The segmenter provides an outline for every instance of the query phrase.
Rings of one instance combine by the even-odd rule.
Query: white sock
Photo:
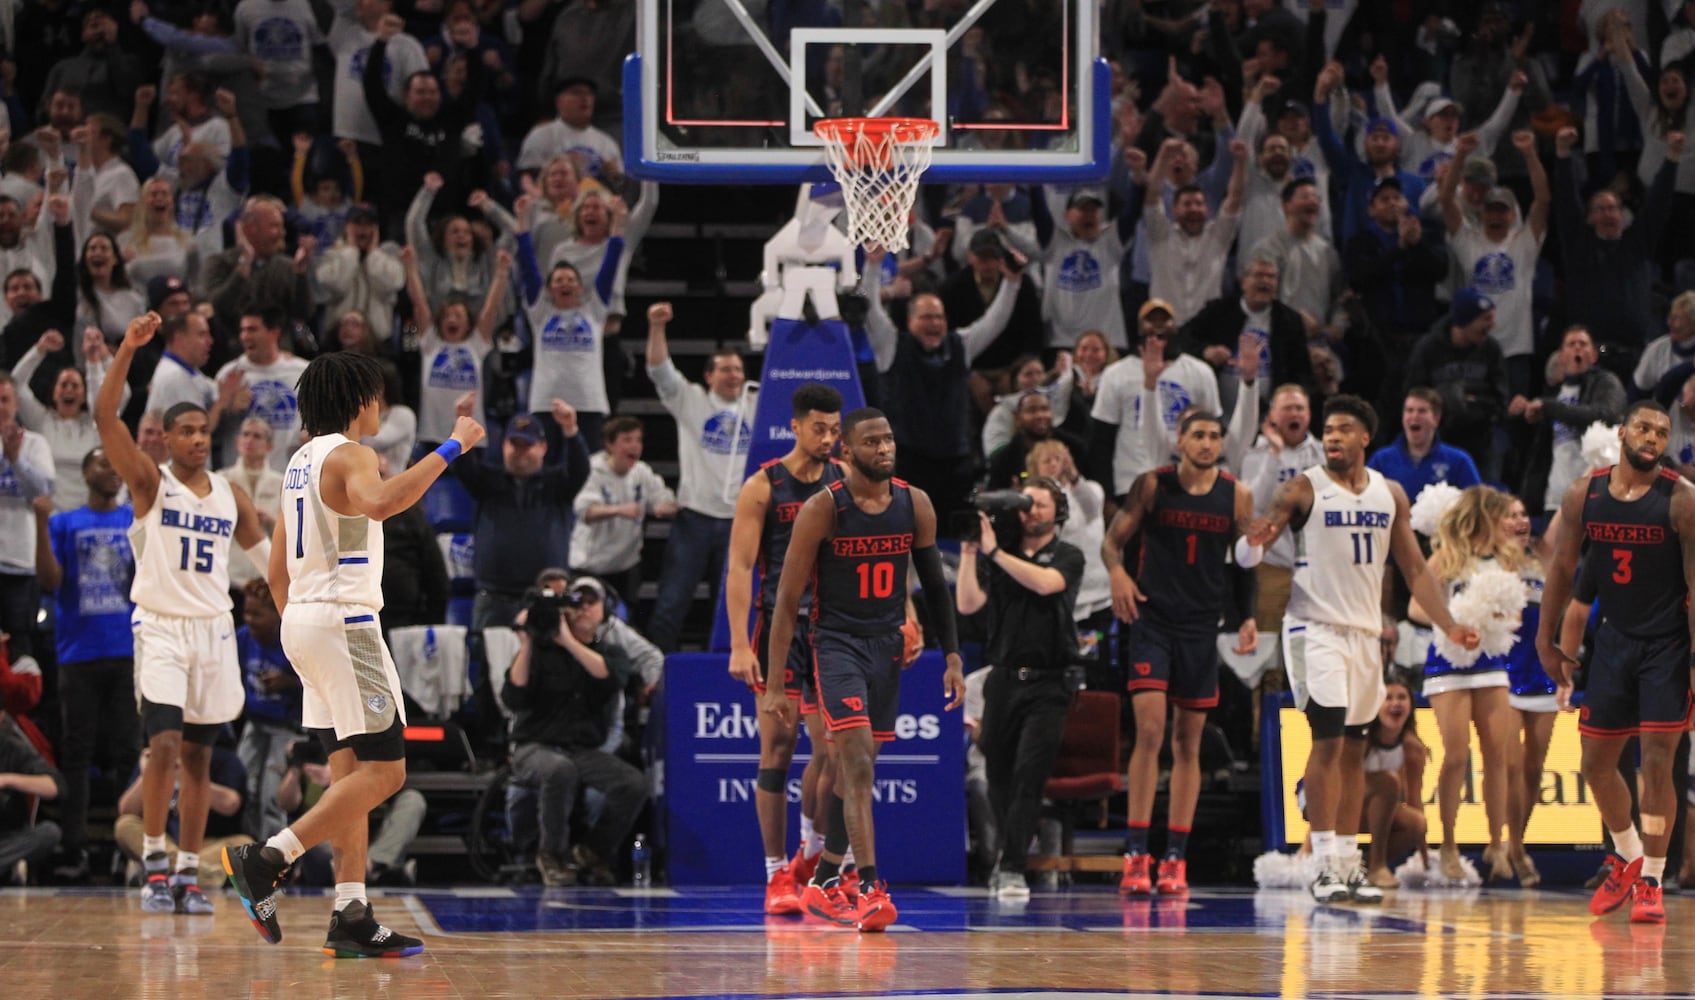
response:
[[[1644,850],[1639,836],[1635,827],[1631,825],[1622,831],[1611,831],[1615,852],[1628,863],[1644,856]]]
[[[782,870],[787,865],[787,859],[783,857],[772,857],[768,856],[764,858],[768,882],[777,872]]]
[[[344,909],[352,903],[357,902],[369,904],[366,892],[366,886],[364,882],[337,882],[335,886],[336,898],[334,910],[338,912]]]
[[[808,838],[804,846],[804,857],[809,860],[819,857],[825,849],[826,835],[815,829]]]
[[[1357,835],[1338,835],[1336,839],[1336,848],[1337,856],[1345,863],[1352,863],[1358,851]]]
[[[802,850],[804,849],[811,839],[815,831],[815,826],[812,819],[803,813],[800,817],[799,843]]]
[[[1644,856],[1643,868],[1641,873],[1643,877],[1651,877],[1658,881],[1663,881],[1663,875],[1666,862],[1666,858],[1660,857]]]
[[[850,866],[856,866],[851,845],[843,856],[841,865],[844,870]]]
[[[144,835],[143,841],[142,856],[144,861],[156,855],[162,856],[166,854],[168,847],[167,838],[163,835],[155,837]]]
[[[1335,858],[1337,853],[1336,834],[1332,831],[1312,831],[1311,836],[1313,854],[1323,866],[1330,866]]]
[[[265,842],[265,846],[274,848],[282,854],[286,864],[292,864],[305,853],[305,849],[291,828],[285,828]]]
[[[176,858],[175,873],[180,874],[187,874],[197,876],[199,867],[199,854],[179,849]]]

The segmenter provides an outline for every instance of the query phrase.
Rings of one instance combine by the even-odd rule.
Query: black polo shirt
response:
[[[979,557],[979,582],[987,589],[987,627],[990,637],[986,651],[986,662],[999,667],[1063,670],[1076,650],[1077,634],[1072,616],[1085,565],[1083,553],[1068,542],[1059,541],[1057,535],[1046,545],[1027,558],[1016,546],[1004,546],[1005,554],[993,561]],[[1015,558],[1058,570],[1065,579],[1065,590],[1045,596],[1020,584],[996,563]]]

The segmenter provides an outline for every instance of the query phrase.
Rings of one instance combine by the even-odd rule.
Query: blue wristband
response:
[[[434,454],[438,455],[443,458],[445,463],[451,465],[461,454],[463,449],[460,443],[454,439],[450,439],[434,449]]]

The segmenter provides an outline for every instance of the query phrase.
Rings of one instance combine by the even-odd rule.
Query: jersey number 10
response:
[[[861,563],[856,566],[859,582],[859,597],[862,599],[891,597],[894,591],[894,563],[885,561],[871,563]]]

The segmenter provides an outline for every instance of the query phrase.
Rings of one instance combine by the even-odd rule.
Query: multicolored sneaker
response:
[[[1327,864],[1321,867],[1309,888],[1314,900],[1320,903],[1337,903],[1347,900],[1350,894],[1349,885]]]
[[[833,879],[829,885],[821,886],[814,881],[809,883],[800,897],[804,913],[813,918],[840,927],[855,927],[859,914],[858,907],[848,899],[839,879]]]
[[[1119,894],[1124,895],[1150,895],[1155,887],[1150,873],[1153,866],[1153,858],[1145,853],[1136,855],[1125,855],[1124,859],[1123,872],[1119,886]]]
[[[1592,915],[1600,916],[1613,912],[1632,899],[1634,885],[1640,877],[1643,861],[1641,857],[1627,863],[1618,853],[1609,853],[1603,865],[1607,869],[1605,877],[1590,900],[1589,908]]]
[[[861,890],[860,878],[856,866],[844,868],[840,875],[841,886],[850,902],[857,905]]]
[[[276,915],[276,894],[282,878],[289,868],[287,864],[267,856],[263,845],[255,843],[232,847],[225,847],[222,852],[222,864],[233,883],[252,922],[263,938],[271,944],[279,943],[283,937]]]
[[[867,892],[862,893],[859,900],[857,925],[861,932],[879,932],[884,930],[896,920],[897,910],[888,895],[886,882],[878,879]]]
[[[1156,891],[1161,895],[1185,895],[1190,891],[1186,878],[1186,863],[1185,859],[1168,858],[1161,861],[1158,865]]]
[[[1663,904],[1663,889],[1659,879],[1642,875],[1633,885],[1633,900],[1630,916],[1631,923],[1664,924],[1667,918]]]
[[[398,958],[420,954],[424,949],[422,941],[393,931],[378,922],[369,904],[355,901],[332,915],[329,929],[323,949],[324,953],[335,958]]]
[[[764,913],[775,915],[796,914],[801,913],[801,902],[795,888],[796,884],[789,867],[785,866],[774,873],[769,879],[765,896]]]

